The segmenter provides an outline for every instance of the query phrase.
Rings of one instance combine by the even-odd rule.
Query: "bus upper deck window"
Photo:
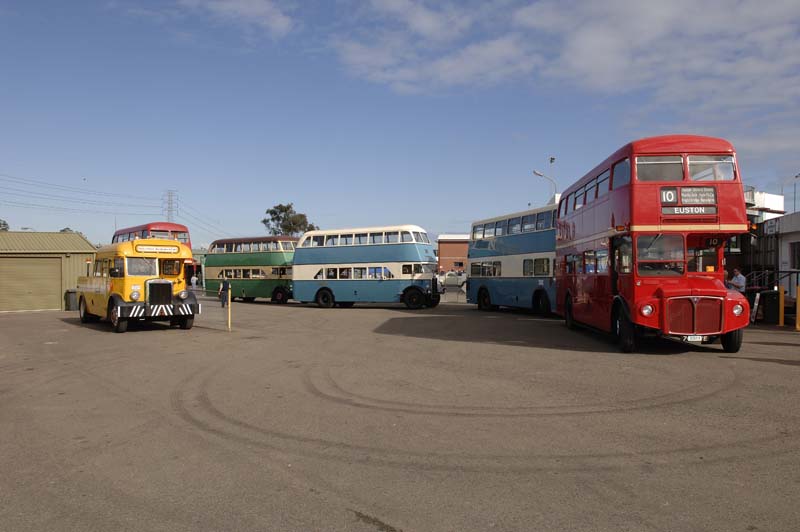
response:
[[[364,245],[368,244],[368,237],[367,233],[360,233],[355,235],[355,244],[358,245]]]
[[[522,231],[524,232],[535,231],[535,215],[530,215],[522,217]]]
[[[517,217],[518,218],[513,218],[509,220],[508,227],[508,234],[517,234],[521,232],[521,218]]]
[[[503,221],[496,222],[495,227],[495,236],[503,236],[507,231],[507,225],[508,221],[507,220],[503,220]]]
[[[422,234],[423,240],[426,244],[430,244],[430,240],[427,234],[423,232]]]
[[[309,237],[307,238],[306,238],[301,242],[300,247],[310,247],[312,239]]]
[[[340,235],[340,240],[339,245],[352,245],[354,237],[353,234],[343,234],[345,235]]]
[[[405,243],[414,242],[414,240],[411,233],[407,231],[403,231],[402,234],[402,242]]]
[[[338,235],[328,235],[325,239],[325,243],[324,245],[328,247],[333,246],[337,246],[339,237]]]
[[[488,223],[484,225],[484,238],[489,238],[494,237],[495,223]]]
[[[734,171],[733,156],[721,156],[702,155],[698,156],[688,156],[688,163],[690,179],[693,181],[730,181],[734,180]]]
[[[483,238],[484,231],[483,226],[484,225],[477,225],[473,227],[473,240],[477,240]]]
[[[413,232],[415,242],[422,243],[424,243],[421,232],[414,231],[416,232]]]
[[[312,236],[312,247],[319,247],[324,246],[324,236],[322,235]]]
[[[636,164],[637,180],[645,182],[662,182],[683,181],[683,168],[681,156],[641,156],[636,158]]]
[[[396,232],[386,232],[385,235],[385,243],[398,243],[399,241],[399,232],[395,231]]]
[[[617,189],[630,183],[630,164],[628,159],[624,159],[613,166],[612,184],[612,189],[616,190]]]
[[[383,243],[383,233],[369,233],[369,243],[372,244],[379,244]]]

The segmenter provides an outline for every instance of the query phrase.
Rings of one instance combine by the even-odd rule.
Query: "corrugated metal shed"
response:
[[[77,233],[43,232],[22,232],[0,231],[0,253],[92,253],[96,251],[95,247],[81,235]]]
[[[75,289],[78,276],[86,274],[87,267],[94,259],[96,249],[82,236],[76,233],[4,232],[0,233],[0,304],[0,312],[7,311],[55,309],[64,309],[68,291]]]

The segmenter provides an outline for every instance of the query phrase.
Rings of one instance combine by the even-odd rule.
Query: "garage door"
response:
[[[0,280],[3,288],[0,292],[0,311],[17,310],[30,310],[61,309],[62,305],[61,258],[18,258],[0,257]]]

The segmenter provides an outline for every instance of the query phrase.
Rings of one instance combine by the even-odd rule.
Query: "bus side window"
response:
[[[321,269],[315,274],[314,279],[316,280],[323,279],[323,269]]]
[[[102,262],[100,259],[96,259],[98,260],[95,260],[94,268],[94,272],[93,273],[95,277],[99,277],[102,276]]]
[[[113,259],[113,266],[110,272],[110,276],[116,278],[120,278],[124,277],[124,258],[117,257]]]
[[[532,276],[533,274],[533,259],[524,259],[523,262],[523,276]]]
[[[382,268],[380,267],[369,267],[368,270],[369,274],[368,274],[370,279],[382,279]]]
[[[384,267],[383,270],[383,274],[385,279],[390,279],[394,278],[394,276],[388,267]]]
[[[630,183],[630,165],[628,159],[625,159],[617,163],[613,166],[612,185],[612,189],[617,189]]]
[[[412,273],[412,265],[410,264],[406,264],[402,265],[402,274],[405,275],[411,275]]]
[[[337,272],[337,268],[326,268],[326,270],[325,275],[326,279],[330,279],[334,280],[338,278]]]

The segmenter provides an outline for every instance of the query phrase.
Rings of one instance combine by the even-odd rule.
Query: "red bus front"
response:
[[[559,238],[557,256],[563,267],[559,269],[557,310],[570,322],[579,321],[611,332],[619,336],[623,351],[634,350],[637,337],[648,333],[676,337],[691,341],[722,339],[723,347],[729,351],[738,351],[742,338],[741,330],[749,323],[749,306],[743,294],[726,288],[723,251],[727,238],[747,231],[747,218],[742,185],[733,148],[727,141],[708,137],[668,136],[638,140],[625,146],[566,192],[559,214]],[[610,188],[601,195],[597,189],[606,179]]]

